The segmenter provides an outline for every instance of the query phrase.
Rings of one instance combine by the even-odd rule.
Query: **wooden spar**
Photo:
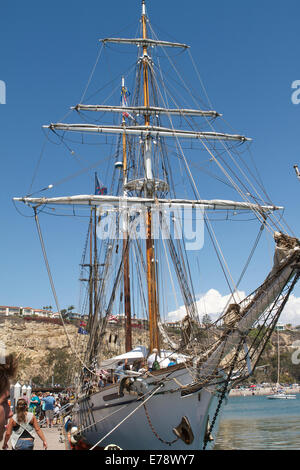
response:
[[[90,250],[89,271],[89,319],[93,319],[93,260],[92,256],[93,250],[93,215],[92,213],[93,209],[91,209],[90,222]]]
[[[147,228],[146,249],[147,271],[148,300],[149,316],[150,352],[154,348],[159,349],[157,301],[156,288],[155,255],[154,246],[154,242],[152,238],[152,232],[151,228],[152,224],[151,211],[148,207],[146,221]],[[146,43],[143,47],[143,78],[144,100],[144,107],[149,108],[149,92],[148,69],[148,59],[147,46]],[[147,32],[145,8],[145,4],[143,0],[142,24],[143,34],[143,39],[147,39]],[[150,118],[148,113],[144,115],[145,121],[145,126],[150,126]],[[145,143],[145,153],[148,151],[149,137],[147,137]],[[146,161],[145,163],[146,178],[149,176],[148,171],[149,168]]]
[[[94,213],[94,257],[93,270],[94,274],[93,279],[93,285],[94,305],[94,317],[98,316],[97,315],[98,307],[98,262],[97,257],[98,259],[97,252],[97,219],[96,208],[93,209]]]
[[[149,91],[148,72],[148,65],[147,60],[148,56],[147,51],[147,47],[145,44],[143,47],[143,76],[144,98],[144,107],[147,108],[149,107]],[[143,37],[145,40],[147,36],[146,17],[143,10],[142,21],[143,33]],[[145,119],[145,126],[149,126],[150,124],[150,119],[148,113],[144,115]]]
[[[123,233],[123,248],[124,270],[124,298],[125,320],[125,348],[126,352],[131,351],[132,349],[132,339],[131,316],[131,303],[130,288],[129,253],[128,223],[128,215],[124,213],[125,221],[124,220],[125,225]],[[124,132],[122,137],[123,151],[123,186],[125,187],[127,180],[127,157],[126,136]],[[126,124],[125,117],[123,113],[122,124],[124,127]],[[123,94],[124,81],[122,79],[122,92]],[[124,197],[126,193],[124,190]]]

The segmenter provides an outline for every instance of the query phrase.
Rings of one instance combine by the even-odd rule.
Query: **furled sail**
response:
[[[38,205],[50,204],[57,205],[79,205],[98,206],[108,204],[122,204],[122,207],[130,206],[135,204],[152,205],[157,207],[157,203],[166,206],[184,206],[195,207],[199,206],[206,210],[248,210],[265,213],[284,209],[280,206],[266,206],[245,202],[239,202],[227,200],[199,200],[177,199],[159,199],[132,197],[108,196],[84,195],[80,195],[76,196],[72,196],[48,198],[42,197],[38,198],[24,197],[14,198],[15,201],[23,202],[27,204]]]
[[[149,38],[106,38],[104,39],[100,39],[99,41],[105,44],[106,43],[107,43],[130,44],[145,47],[149,46],[154,47],[154,46],[167,47],[177,47],[187,49],[189,48],[189,46],[185,44],[158,40],[154,40]]]
[[[186,109],[171,109],[158,107],[132,106],[126,106],[126,111],[140,114],[155,115],[160,115],[164,114],[169,115],[187,115],[207,117],[211,117],[215,118],[223,115],[213,110]],[[74,107],[70,108],[79,111],[113,112],[117,112],[124,113],[124,107],[120,106],[96,105],[89,105],[79,104]]]
[[[165,137],[191,138],[194,139],[221,140],[230,141],[238,141],[243,142],[252,140],[245,136],[214,132],[200,132],[179,130],[156,126],[104,126],[89,124],[80,124],[52,123],[49,125],[44,125],[43,127],[54,131],[57,130],[75,132],[101,133],[118,134],[137,135],[146,137],[151,136],[156,137],[160,136]]]

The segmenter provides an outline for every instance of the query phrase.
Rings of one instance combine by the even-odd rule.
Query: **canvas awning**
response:
[[[120,361],[126,360],[127,359],[133,361],[139,359],[145,359],[147,356],[147,348],[143,346],[139,346],[128,352],[114,357],[103,361],[101,363],[99,366],[100,368],[109,369],[115,369]]]

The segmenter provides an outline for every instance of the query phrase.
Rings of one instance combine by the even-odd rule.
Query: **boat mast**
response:
[[[98,311],[98,262],[97,241],[97,209],[93,207],[94,215],[94,234],[93,232],[94,238],[94,258],[93,269],[94,275],[93,284],[94,306],[94,315],[96,318]]]
[[[124,298],[125,320],[125,348],[126,352],[131,351],[132,349],[132,339],[131,316],[131,308],[130,285],[129,257],[129,248],[128,225],[128,215],[126,211],[123,215],[123,221],[124,225],[123,230],[123,248],[124,270]],[[127,196],[127,192],[125,188],[127,181],[127,158],[126,135],[124,131],[122,138],[123,154],[123,189],[124,187],[123,196],[125,197]],[[125,81],[123,76],[122,78],[122,101],[124,101],[124,94],[126,93],[125,86]],[[125,113],[123,113],[122,122],[122,126],[126,128]],[[125,103],[122,104],[125,106]]]
[[[152,351],[156,347],[159,351],[158,323],[158,311],[156,287],[155,257],[154,242],[152,238],[152,217],[150,208],[148,207],[146,217],[146,248],[147,270],[148,301],[149,317],[150,350]],[[145,176],[146,181],[150,179],[150,185],[146,184],[147,190],[146,197],[153,197],[153,186],[151,184],[153,180],[151,160],[151,138],[148,134],[145,139],[144,152]],[[149,109],[149,91],[148,68],[148,62],[149,58],[147,50],[147,43],[145,42],[143,46],[143,55],[142,59],[143,67],[143,79],[144,101],[144,107]],[[147,40],[147,22],[145,0],[142,0],[142,21],[143,39]],[[150,120],[149,113],[146,112],[144,116],[145,122],[145,127],[150,127]]]
[[[277,324],[277,353],[278,357],[277,370],[277,387],[281,386],[280,385],[280,353],[279,336],[279,329]]]
[[[93,282],[93,208],[91,208],[90,223],[90,239],[89,268],[89,319],[93,319],[93,293],[94,289]]]

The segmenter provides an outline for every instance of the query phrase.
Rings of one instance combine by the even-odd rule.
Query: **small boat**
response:
[[[280,388],[280,345],[279,334],[279,330],[277,327],[277,391],[272,394],[266,397],[269,399],[296,399],[296,395],[294,394],[290,394],[286,393],[283,389]]]
[[[284,392],[278,392],[280,393],[275,393],[272,395],[267,396],[268,399],[296,399],[296,395],[294,394],[288,394]]]

